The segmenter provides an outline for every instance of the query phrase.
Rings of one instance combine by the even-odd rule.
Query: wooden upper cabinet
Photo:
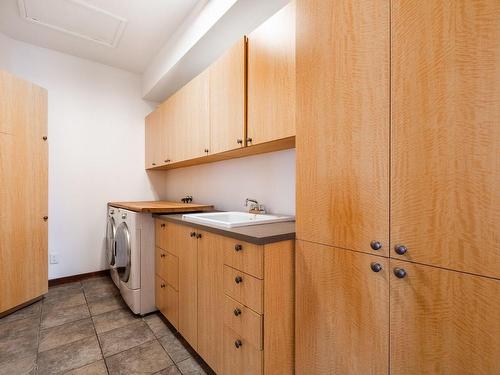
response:
[[[349,374],[356,375],[361,374],[384,375],[388,374],[389,324],[389,259],[298,240],[297,244],[296,261],[296,301],[295,362],[297,375]],[[378,264],[382,267],[378,273],[371,270],[372,264]]]
[[[297,0],[297,43],[296,48],[297,78],[297,238],[343,248],[384,255],[388,255],[389,239],[389,0],[364,1],[358,0]],[[377,240],[383,247],[377,251],[373,250],[369,244]]]
[[[295,3],[291,2],[264,23],[248,36],[248,130],[247,134],[248,144],[252,145],[288,137],[295,135]]]
[[[391,374],[398,375],[440,374],[445,375],[468,374],[475,375],[500,374],[500,321],[497,316],[500,309],[500,281],[472,275],[391,259],[391,268],[403,268],[407,274],[405,278],[399,279],[392,276],[391,282],[390,305],[391,335]]]
[[[43,138],[47,136],[47,90],[16,77],[4,71],[0,71],[0,236],[0,309],[1,313],[40,296],[48,291],[48,220],[48,140]]]
[[[164,144],[162,117],[162,110],[161,112],[162,105],[148,115],[145,120],[145,161],[146,169],[155,167],[163,164]]]
[[[214,63],[209,68],[210,81],[209,85],[210,99],[210,135],[211,153],[217,153],[239,148],[245,146],[245,105],[246,97],[245,76],[246,42],[243,38],[226,52]]]
[[[431,265],[494,277],[500,277],[500,61],[500,2],[495,0],[420,1],[416,0],[397,0],[392,2],[392,112],[391,247],[402,244],[408,249],[402,257],[391,250],[391,256]]]

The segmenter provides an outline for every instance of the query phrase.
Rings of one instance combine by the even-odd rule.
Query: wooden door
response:
[[[162,151],[164,147],[162,133],[162,121],[161,106],[149,114],[145,119],[145,159],[146,169],[157,167],[163,164]]]
[[[182,154],[177,157],[176,161],[188,160],[207,155],[210,148],[209,123],[209,70],[207,69],[191,81],[179,91],[180,98],[179,101],[180,120],[179,137],[176,141],[182,145]]]
[[[288,137],[295,135],[295,3],[291,2],[260,26],[248,36],[248,136],[249,144],[253,145]]]
[[[244,38],[231,48],[221,57],[209,67],[210,83],[209,82],[210,99],[210,153],[217,153],[239,148],[244,146],[245,142],[245,113],[246,93],[245,73],[246,43]]]
[[[297,92],[297,143],[297,238],[352,250],[388,255],[389,228],[389,0],[366,1],[356,0],[297,0],[297,42],[296,46]],[[383,247],[377,251],[371,249],[371,241],[379,242]]]
[[[224,304],[223,281],[223,262],[224,238],[208,232],[198,231],[201,237],[198,241],[198,352],[214,371],[218,373],[222,373],[223,361],[223,315]]]
[[[190,344],[193,348],[197,349],[197,311],[198,307],[197,300],[197,243],[193,228],[182,225],[175,225],[174,229],[175,233],[177,251],[178,255],[179,271],[179,331]]]
[[[500,304],[500,281],[453,271],[396,260],[391,260],[391,269],[403,269],[407,272],[404,278],[399,279],[391,275],[390,309],[391,319],[391,374],[396,375],[428,374],[463,375],[500,374],[500,322],[499,318]]]
[[[408,250],[402,257],[391,250],[391,256],[437,266],[500,278],[500,73],[500,2],[495,0],[459,0],[452,2],[440,0],[430,2],[398,0],[393,2],[392,19],[392,114],[391,245],[404,244]]]
[[[295,339],[296,355],[296,371],[297,375],[330,374],[388,374],[389,324],[389,280],[390,272],[388,259],[382,257],[374,256],[297,240],[296,265],[296,333]],[[371,267],[378,263],[382,268],[379,272],[374,272]]]
[[[46,216],[48,216],[48,149],[47,130],[47,90],[13,76],[0,70],[0,226],[0,313],[47,293],[48,283],[48,222]]]

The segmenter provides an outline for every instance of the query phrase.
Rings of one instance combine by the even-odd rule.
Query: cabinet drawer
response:
[[[177,256],[178,254],[177,249],[175,245],[176,241],[176,237],[178,234],[178,226],[172,223],[164,221],[159,219],[155,219],[155,245],[160,248],[169,252]]]
[[[251,343],[256,349],[262,350],[263,348],[262,332],[263,326],[262,315],[256,313],[228,296],[225,296],[223,314],[224,320],[224,324],[229,327],[235,332]]]
[[[156,305],[160,311],[169,321],[177,330],[178,328],[178,319],[179,315],[178,310],[178,292],[169,285],[161,278],[157,275],[156,278],[155,295],[156,301]]]
[[[263,281],[243,272],[232,268],[228,266],[224,266],[224,292],[237,301],[259,313],[263,313]]]
[[[224,326],[223,351],[223,373],[226,374],[251,375],[261,375],[263,370],[263,352],[257,349],[253,346],[244,338],[227,326]]]
[[[223,242],[224,252],[224,263],[232,267],[247,273],[261,279],[263,278],[263,246],[251,244],[249,243],[229,238],[224,238]]]
[[[178,290],[178,271],[179,267],[178,262],[178,257],[157,247],[156,248],[155,264],[156,274],[159,276],[175,289]]]

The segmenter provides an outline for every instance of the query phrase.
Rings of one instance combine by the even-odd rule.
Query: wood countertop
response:
[[[134,202],[109,202],[108,206],[116,207],[125,209],[136,212],[147,213],[165,213],[190,212],[209,211],[213,211],[214,209],[213,205],[191,204],[175,202],[163,201],[138,201]]]

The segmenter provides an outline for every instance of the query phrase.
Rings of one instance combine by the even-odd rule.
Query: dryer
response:
[[[116,229],[114,239],[114,266],[119,282],[119,287],[122,297],[130,308],[134,313],[143,315],[156,310],[155,304],[154,285],[154,220],[151,214],[142,214],[120,208],[114,208]]]
[[[115,217],[117,212],[117,209],[113,207],[108,207],[108,214],[106,232],[106,262],[110,269],[110,275],[113,281],[118,288],[119,286],[119,279],[115,263],[115,241],[116,225],[116,221]]]

